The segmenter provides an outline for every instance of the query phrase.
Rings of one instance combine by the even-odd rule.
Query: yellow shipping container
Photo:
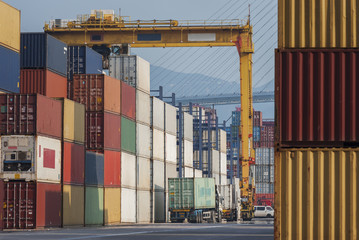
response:
[[[66,185],[64,183],[63,188],[63,226],[79,226],[79,225],[83,226],[84,224],[84,186]]]
[[[358,30],[359,24],[359,18],[358,14],[359,8],[359,2],[356,0],[302,0],[298,1],[292,0],[278,0],[278,48],[355,48],[359,46]]]
[[[106,225],[110,225],[119,224],[121,221],[121,188],[104,188],[104,224]]]
[[[20,51],[20,24],[21,18],[20,11],[0,0],[0,45],[10,49],[19,53]]]
[[[284,239],[288,240],[293,239],[354,239],[358,239],[359,219],[359,213],[358,209],[359,201],[358,197],[359,185],[358,167],[359,165],[359,148],[328,148],[324,149],[314,148],[300,149],[281,149],[276,151],[275,156],[275,239]]]

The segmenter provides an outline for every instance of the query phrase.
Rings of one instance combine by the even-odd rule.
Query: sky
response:
[[[247,19],[250,4],[250,17],[254,33],[253,37],[255,52],[253,56],[253,87],[262,91],[273,90],[274,82],[274,50],[277,46],[277,1],[267,0],[152,0],[65,0],[57,1],[47,0],[5,0],[5,2],[21,10],[21,32],[36,32],[43,31],[43,27],[46,21],[53,19],[76,19],[78,14],[89,14],[92,9],[114,9],[117,14],[121,8],[121,16],[130,16],[132,20],[150,20],[154,19],[163,20],[173,19],[181,20]],[[176,72],[197,73],[222,79],[229,82],[239,82],[239,63],[238,54],[235,47],[222,47],[218,48],[132,48],[130,53],[138,55],[149,61],[151,65],[159,66]],[[253,106],[258,109],[264,108],[266,118],[274,118],[274,103],[261,105],[257,104]],[[166,81],[166,76],[160,71],[151,71],[151,81],[158,84]],[[226,110],[220,110],[223,119],[230,115],[231,107],[219,107]],[[187,80],[193,82],[193,88],[198,89],[199,95],[202,87],[193,80]],[[229,93],[239,92],[239,89],[228,89]],[[176,85],[167,90],[176,93]],[[184,78],[177,81],[187,81]]]

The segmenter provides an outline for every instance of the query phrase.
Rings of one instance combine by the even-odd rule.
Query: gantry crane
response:
[[[242,202],[241,217],[245,220],[250,220],[253,216],[253,197],[254,191],[249,182],[250,169],[249,164],[254,161],[254,150],[251,145],[252,141],[252,118],[253,114],[252,99],[252,53],[254,52],[252,40],[252,27],[249,22],[249,17],[247,21],[233,20],[181,21],[171,20],[151,20],[147,21],[141,20],[131,21],[128,17],[116,16],[113,10],[92,10],[90,15],[79,15],[76,20],[63,20],[57,19],[45,24],[44,30],[58,39],[68,44],[69,46],[74,45],[78,46],[85,45],[91,47],[103,55],[106,63],[106,60],[111,53],[118,54],[127,53],[129,47],[135,48],[142,47],[206,47],[237,46],[240,57],[241,124],[240,129],[242,141],[242,175],[241,192]]]

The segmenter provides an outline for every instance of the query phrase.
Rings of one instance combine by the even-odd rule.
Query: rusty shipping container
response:
[[[74,74],[73,85],[73,100],[77,102],[81,103],[85,105],[87,111],[103,111],[103,110],[119,114],[121,113],[121,81],[117,79],[107,76],[103,74]]]
[[[133,120],[136,120],[136,89],[125,83],[126,82],[121,81],[121,114]]]
[[[286,147],[297,146],[314,146],[318,145],[329,146],[359,146],[359,107],[356,95],[359,89],[359,49],[296,49],[294,50],[276,50],[276,80],[275,84],[276,108],[276,142],[282,146]]]
[[[104,153],[104,186],[107,187],[120,187],[121,185],[121,152],[111,151],[105,150]]]
[[[0,94],[0,135],[42,135],[60,139],[62,136],[62,109],[61,102],[46,97],[38,94]]]
[[[61,227],[61,215],[62,195],[61,184],[53,184],[47,183],[37,182],[36,195],[36,228],[49,227]]]
[[[85,149],[84,145],[80,144],[73,143],[67,142],[63,142],[63,163],[62,177],[63,183],[70,184],[84,184],[85,164]]]
[[[46,69],[20,69],[20,93],[25,94],[31,94],[36,93],[44,95],[48,97],[57,98],[67,98],[67,80],[66,78],[51,71]]]
[[[300,1],[278,0],[278,48],[354,48],[359,47],[358,28],[358,16],[359,6],[357,0],[344,0],[324,1],[320,0],[304,1]]]
[[[86,149],[91,150],[103,150],[105,149],[119,151],[121,150],[121,117],[122,116],[106,112],[86,112]]]
[[[275,152],[275,162],[275,239],[357,239],[359,226],[359,202],[358,198],[359,186],[358,165],[359,167],[359,148],[292,148],[290,149],[280,149]]]

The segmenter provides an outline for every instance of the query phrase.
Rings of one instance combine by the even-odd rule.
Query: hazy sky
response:
[[[273,89],[274,81],[274,49],[277,45],[277,1],[268,0],[163,0],[58,0],[4,0],[9,4],[21,10],[21,31],[26,32],[35,32],[42,31],[45,21],[58,18],[65,19],[76,19],[78,14],[89,14],[92,9],[114,9],[117,14],[121,7],[121,15],[130,16],[132,20],[166,19],[187,20],[230,19],[246,19],[248,15],[248,4],[251,4],[251,20],[254,30],[253,38],[255,45],[255,53],[253,57],[253,87],[264,91]],[[132,49],[132,53],[137,54],[147,60],[153,65],[160,66],[178,72],[198,73],[219,78],[228,81],[239,81],[239,65],[238,56],[235,47],[223,47],[219,48],[166,48]],[[155,72],[151,71],[151,81],[166,81],[160,71]],[[198,89],[199,96],[201,87],[194,82],[194,88]],[[227,93],[239,92],[239,89],[229,89]],[[271,108],[269,115],[273,116]],[[181,78],[177,81],[186,81]],[[176,91],[175,87],[169,90]]]

